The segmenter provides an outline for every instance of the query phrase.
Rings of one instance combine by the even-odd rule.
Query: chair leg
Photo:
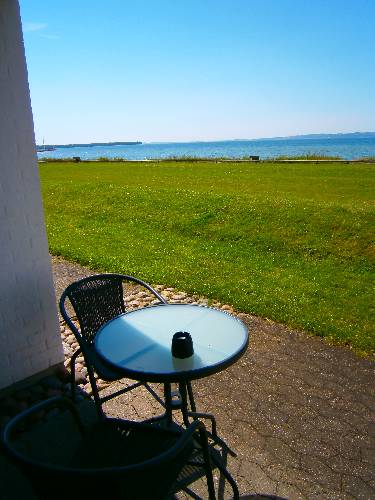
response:
[[[186,487],[181,490],[183,491],[189,495],[189,497],[193,498],[195,500],[202,500],[202,497],[198,495],[193,491],[190,488]],[[176,498],[172,500],[176,500],[177,497],[174,497]]]
[[[224,497],[225,489],[225,485],[226,483],[224,474],[221,471],[219,475],[218,490],[218,497],[221,498],[226,498]],[[223,447],[222,446],[221,455],[222,460],[224,468],[227,468],[227,464],[228,454],[227,450]]]
[[[190,381],[188,381],[187,384],[187,388],[190,405],[191,410],[192,412],[196,412],[196,406],[193,393],[192,386]]]
[[[235,481],[224,465],[219,461],[212,455],[210,457],[213,463],[216,465],[220,472],[226,479],[230,484],[233,491],[233,500],[239,500],[239,492],[238,487]]]
[[[182,401],[181,408],[182,415],[185,426],[188,427],[190,424],[188,416],[189,416],[188,404],[187,395],[187,390],[186,385],[188,385],[184,382],[180,382],[179,384],[179,388],[181,400]]]
[[[71,391],[71,398],[74,403],[76,400],[76,391],[75,372],[75,363],[76,359],[81,352],[79,348],[73,355],[70,362],[70,367],[71,371],[70,375]]]
[[[92,390],[92,392],[94,399],[98,415],[101,418],[105,415],[102,408],[101,401],[97,387],[93,369],[89,364],[87,367],[89,379]]]
[[[209,498],[211,500],[216,500],[216,497],[214,485],[210,454],[208,450],[208,440],[207,435],[204,429],[199,430],[201,445],[202,443],[202,451],[204,460],[206,476],[208,490]]]
[[[167,425],[171,425],[172,423],[172,403],[171,388],[171,384],[169,383],[164,383],[164,389],[165,409],[165,413],[167,420]]]

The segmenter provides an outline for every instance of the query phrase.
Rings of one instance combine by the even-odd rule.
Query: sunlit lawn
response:
[[[339,343],[349,344],[359,351],[375,352],[372,304],[373,249],[371,249],[373,224],[374,164],[259,163],[171,162],[151,163],[92,163],[43,163],[40,167],[50,249],[52,253],[90,266],[94,269],[133,274],[150,282],[167,284],[189,292],[199,293],[232,304],[239,310],[266,317],[321,335]]]

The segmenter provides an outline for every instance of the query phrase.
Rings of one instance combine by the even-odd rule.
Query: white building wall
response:
[[[36,155],[32,115],[18,1],[14,0],[0,0],[0,353],[0,390],[61,362],[64,358],[60,335],[45,228]]]

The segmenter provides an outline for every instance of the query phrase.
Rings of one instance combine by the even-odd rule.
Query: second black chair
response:
[[[212,467],[206,432],[203,424],[197,421],[191,424],[188,429],[164,429],[144,423],[110,418],[100,418],[98,422],[90,425],[84,425],[80,415],[70,400],[60,397],[55,397],[26,410],[11,420],[4,429],[3,440],[5,452],[27,477],[39,500],[62,499],[79,500],[84,497],[93,500],[108,498],[128,500],[161,500],[174,498],[172,493],[180,491],[196,477],[188,478],[192,460],[199,477],[206,477],[207,489],[207,498],[216,499],[212,471]],[[38,426],[35,433],[27,433],[32,417],[56,408],[56,406],[69,411],[53,418],[60,420],[59,431],[64,440],[63,446],[56,450],[54,443],[56,439],[55,433],[51,433],[47,422]]]
[[[151,293],[160,304],[167,304],[166,300],[148,284],[141,280],[132,276],[120,274],[101,274],[87,277],[69,285],[62,294],[60,301],[60,311],[63,318],[77,339],[79,347],[74,353],[71,359],[71,388],[73,402],[76,395],[75,370],[75,364],[77,357],[81,354],[84,358],[93,395],[98,413],[102,415],[102,403],[142,385],[147,389],[164,408],[164,402],[148,384],[143,382],[136,382],[104,397],[100,397],[96,382],[95,374],[104,381],[113,382],[123,378],[122,373],[104,361],[96,352],[94,346],[94,339],[100,327],[110,320],[126,312],[126,303],[124,299],[124,288],[126,284],[140,285]],[[69,312],[66,302],[68,298],[74,311]],[[79,324],[79,329],[73,321],[74,313]]]

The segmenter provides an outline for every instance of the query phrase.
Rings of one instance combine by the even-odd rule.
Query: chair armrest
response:
[[[75,352],[72,359],[73,362],[81,351],[85,357],[87,355],[87,351],[85,342],[80,331],[73,322],[67,312],[65,308],[65,302],[68,296],[65,290],[61,296],[59,303],[60,312],[64,320],[74,335],[80,347]]]
[[[64,320],[71,330],[76,337],[80,344],[81,344],[82,335],[81,334],[79,330],[73,322],[67,312],[65,308],[65,302],[68,296],[67,297],[66,291],[64,291],[59,301],[59,306],[60,312]]]
[[[200,418],[208,420],[210,420],[211,424],[211,434],[216,438],[218,437],[217,433],[216,422],[215,417],[211,414],[207,413],[197,412],[188,411],[187,414],[188,416],[193,418],[196,419]]]

